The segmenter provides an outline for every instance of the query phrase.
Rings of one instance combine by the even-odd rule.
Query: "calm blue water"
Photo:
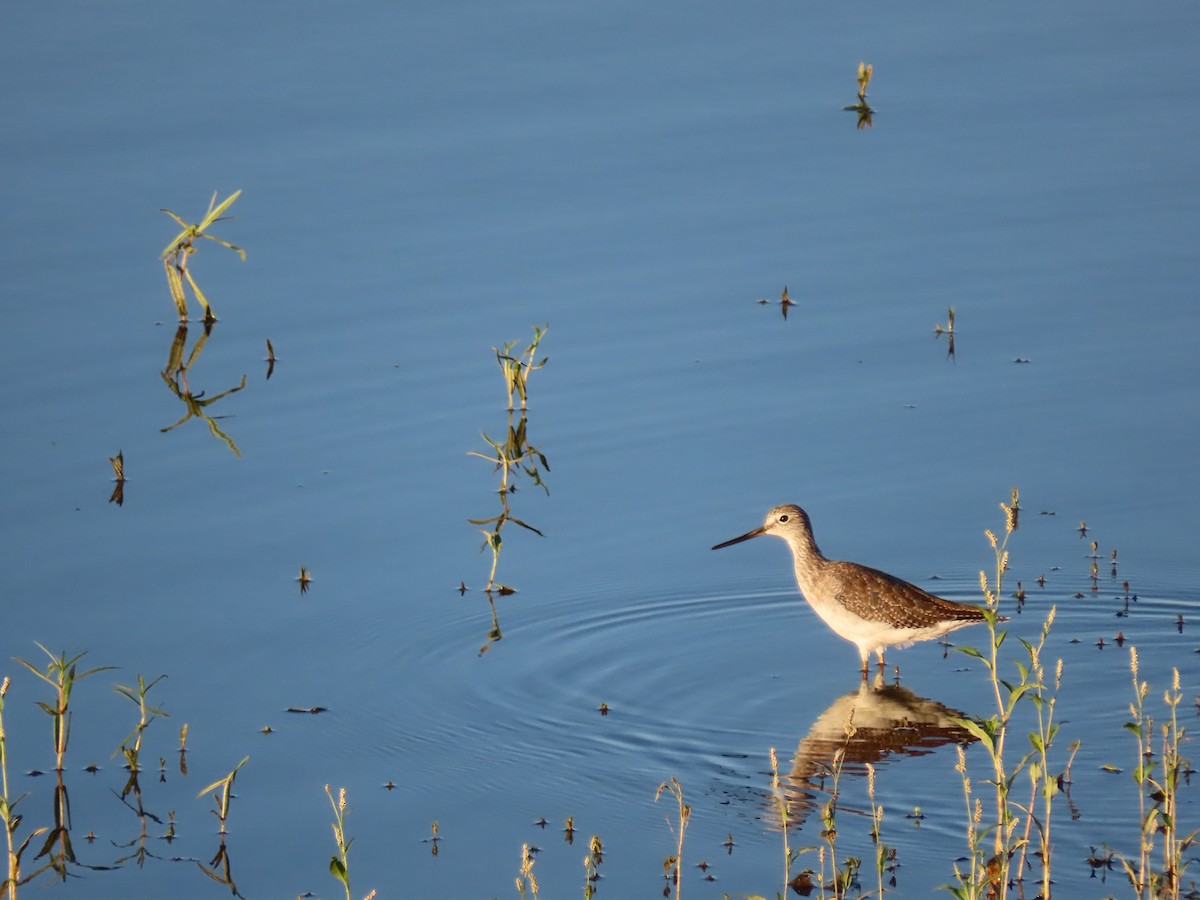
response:
[[[0,17],[1,299],[7,338],[0,360],[0,460],[7,474],[0,530],[1,658],[41,659],[34,641],[120,669],[79,684],[66,775],[79,863],[107,867],[137,845],[142,823],[117,797],[126,777],[112,753],[137,719],[111,685],[167,673],[152,695],[171,715],[145,732],[144,805],[164,822],[175,811],[177,841],[150,820],[147,862],[48,886],[59,897],[223,896],[229,889],[199,873],[220,845],[199,789],[250,756],[239,776],[226,849],[241,894],[335,896],[324,784],[349,788],[354,894],[497,897],[511,891],[523,841],[542,846],[536,869],[546,895],[579,891],[589,835],[605,841],[601,897],[657,892],[673,839],[654,788],[675,774],[694,809],[684,854],[690,897],[776,891],[782,846],[763,820],[768,748],[790,763],[827,709],[859,686],[853,648],[829,634],[796,596],[784,547],[761,541],[711,554],[710,545],[755,527],[773,503],[802,502],[827,553],[884,568],[954,599],[975,602],[999,502],[1019,485],[1025,512],[1011,562],[1030,599],[1012,630],[1032,639],[1051,604],[1059,606],[1049,653],[1064,660],[1061,749],[1080,738],[1072,800],[1058,815],[1056,882],[1063,897],[1121,891],[1086,878],[1089,846],[1134,846],[1137,800],[1127,776],[1136,752],[1122,727],[1132,689],[1118,631],[1138,646],[1155,701],[1180,667],[1189,725],[1197,692],[1197,554],[1189,525],[1200,497],[1196,143],[1200,80],[1186,65],[1200,36],[1200,12],[1187,3],[927,9],[660,3],[249,7],[222,1],[167,14],[151,3],[7,5]],[[529,336],[546,322],[548,365],[530,380],[529,439],[548,456],[550,496],[522,483],[512,509],[546,536],[508,529],[497,578],[519,592],[497,603],[502,638],[480,656],[492,627],[475,519],[497,514],[495,473],[468,454],[508,425],[492,347]],[[160,378],[177,326],[157,255],[175,232],[160,206],[198,220],[212,192],[246,191],[214,233],[248,249],[248,262],[207,244],[190,265],[221,318],[187,376],[195,394],[247,387],[208,406],[240,457],[195,419],[165,433],[187,410]],[[902,894],[949,881],[964,839],[952,748],[880,762],[885,841],[898,848]],[[5,715],[11,771],[29,826],[52,825],[53,782],[22,773],[53,766],[45,688],[15,662]],[[979,716],[990,712],[981,671],[927,644],[889,656],[916,697]],[[873,62],[874,128],[858,131],[850,105],[858,60]],[[123,507],[107,503],[118,449],[128,476]],[[847,852],[866,852],[866,824],[847,813]],[[956,356],[932,333],[956,307]],[[188,776],[177,772],[178,728],[188,722]],[[1100,582],[1091,592],[1089,540],[1100,543]],[[785,322],[776,301],[785,284],[796,303]],[[1194,792],[1186,789],[1183,824],[1196,828]],[[303,564],[316,579],[303,597],[294,582]],[[853,778],[847,803],[862,810],[865,787]],[[320,716],[285,714],[287,706],[329,708]],[[280,358],[266,381],[266,339]],[[1125,579],[1139,598],[1123,618]]]

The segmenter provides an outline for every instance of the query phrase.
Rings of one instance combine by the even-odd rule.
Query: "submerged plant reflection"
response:
[[[241,457],[241,452],[234,441],[217,426],[216,418],[205,412],[206,408],[223,398],[245,388],[247,381],[245,373],[238,385],[206,399],[204,390],[194,395],[188,382],[187,373],[199,358],[211,332],[211,322],[196,341],[185,363],[184,358],[188,334],[188,325],[182,324],[178,327],[170,349],[167,364],[160,374],[163,381],[175,396],[184,403],[187,413],[173,424],[159,430],[165,434],[195,417],[204,421],[213,435],[223,441],[235,455]]]
[[[508,418],[505,437],[498,441],[482,431],[481,436],[490,449],[486,452],[469,451],[468,455],[493,463],[500,477],[497,493],[501,508],[496,516],[468,520],[472,525],[482,526],[484,541],[481,549],[490,552],[491,562],[487,581],[483,590],[488,599],[492,622],[487,641],[480,650],[481,655],[502,637],[494,598],[515,593],[515,589],[497,581],[497,571],[505,526],[510,523],[544,537],[539,529],[513,514],[510,498],[517,490],[517,482],[522,479],[550,494],[542,473],[550,470],[546,456],[530,442],[528,433],[527,402],[527,386],[529,374],[545,365],[549,357],[534,362],[538,347],[549,325],[541,327],[534,326],[535,337],[519,357],[511,354],[516,341],[506,343],[503,350],[493,348],[505,380],[509,401]],[[513,403],[514,392],[520,397],[521,416],[516,419]],[[463,581],[460,593],[465,593],[466,587]]]

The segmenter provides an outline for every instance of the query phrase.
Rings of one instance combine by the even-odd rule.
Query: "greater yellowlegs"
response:
[[[939,638],[958,628],[986,620],[986,611],[980,607],[962,604],[940,598],[892,575],[852,562],[826,559],[815,543],[808,514],[799,506],[788,504],[772,508],[761,527],[712,547],[719,549],[762,535],[772,535],[785,540],[792,552],[797,583],[805,599],[823,621],[837,634],[857,646],[865,675],[868,670],[868,658],[873,651],[881,668],[884,664],[884,652],[888,646],[905,647],[917,641]]]

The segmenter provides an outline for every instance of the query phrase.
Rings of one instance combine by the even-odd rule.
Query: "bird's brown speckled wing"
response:
[[[985,620],[984,610],[978,607],[956,603],[933,595],[901,579],[884,572],[854,563],[831,561],[841,586],[836,599],[850,612],[864,619],[883,620],[897,628],[928,628],[943,622],[976,622]]]

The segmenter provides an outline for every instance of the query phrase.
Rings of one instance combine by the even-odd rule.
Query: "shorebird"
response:
[[[860,655],[864,677],[868,671],[868,659],[873,651],[877,656],[880,669],[884,664],[884,652],[889,646],[906,647],[917,641],[939,638],[963,626],[986,621],[987,609],[939,598],[897,577],[857,563],[826,559],[815,542],[808,513],[795,504],[786,504],[771,509],[762,526],[745,534],[713,546],[717,550],[762,535],[776,536],[786,541],[792,553],[797,584],[804,598],[823,621],[839,636],[855,644]]]

